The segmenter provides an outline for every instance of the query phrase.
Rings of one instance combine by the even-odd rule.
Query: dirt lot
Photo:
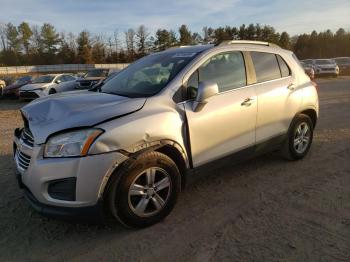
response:
[[[0,101],[0,261],[35,260],[81,260],[85,261],[108,260],[133,260],[150,261],[154,259],[175,261],[211,261],[350,261],[350,78],[342,77],[336,80],[330,79],[319,79],[320,111],[320,118],[316,129],[314,142],[310,153],[304,160],[296,162],[287,162],[274,153],[234,166],[228,164],[210,174],[203,174],[195,183],[191,183],[183,193],[174,211],[165,221],[150,228],[141,230],[127,230],[118,225],[114,226],[75,224],[45,218],[36,213],[27,203],[17,186],[14,175],[15,169],[11,154],[11,140],[13,129],[21,123],[17,109],[24,105],[15,101]]]

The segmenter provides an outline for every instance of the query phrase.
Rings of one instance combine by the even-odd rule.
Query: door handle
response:
[[[290,90],[294,90],[295,89],[295,85],[292,83],[291,83],[286,87]]]
[[[241,106],[250,106],[252,101],[255,99],[252,98],[246,98],[241,104]]]

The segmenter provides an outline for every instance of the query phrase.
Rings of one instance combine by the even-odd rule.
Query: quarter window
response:
[[[278,55],[276,55],[277,57],[280,68],[281,73],[282,77],[286,77],[290,75],[290,70],[288,66],[284,60],[283,59],[283,58]]]
[[[281,74],[279,66],[276,57],[276,55],[271,53],[255,52],[251,52],[251,55],[252,59],[255,69],[257,81],[258,83],[271,80],[277,79],[281,77]]]

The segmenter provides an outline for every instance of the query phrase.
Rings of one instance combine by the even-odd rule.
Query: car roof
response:
[[[230,49],[235,50],[260,51],[265,52],[263,51],[270,52],[279,54],[282,53],[291,53],[291,51],[283,49],[277,45],[271,43],[258,41],[234,40],[228,40],[216,45],[212,44],[202,45],[187,46],[173,47],[159,53],[199,53],[207,50],[211,50],[218,49],[225,50]]]

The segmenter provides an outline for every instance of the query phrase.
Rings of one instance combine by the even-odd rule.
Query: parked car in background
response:
[[[4,89],[6,86],[6,82],[4,80],[0,79],[0,95],[2,98],[4,90]]]
[[[334,59],[339,68],[339,74],[342,75],[350,75],[350,57],[336,57]]]
[[[50,74],[46,75],[43,75],[38,77],[33,80],[31,84],[23,85],[20,89],[19,95],[20,99],[26,99],[31,100],[49,95],[51,89],[55,87],[59,84],[64,82],[71,81],[77,79],[73,76],[68,74]]]
[[[61,83],[55,87],[51,88],[49,94],[59,93],[71,91],[81,90],[86,89],[90,89],[102,84],[106,81],[111,78],[119,72],[114,71],[109,74],[107,78],[99,78],[98,82],[94,81],[92,81],[88,84],[85,85],[84,88],[80,85],[79,84],[82,80],[86,80],[87,79],[83,78],[72,81],[65,82]],[[88,74],[89,73],[85,74],[88,75]],[[92,77],[89,78],[92,79]]]
[[[304,69],[305,73],[309,76],[311,80],[314,80],[315,78],[315,74],[312,64],[308,64],[302,61],[300,61],[300,62]]]
[[[100,68],[102,69],[93,69],[88,71],[82,78],[77,80],[76,83],[76,89],[88,89],[90,88],[99,82],[104,79],[109,75],[110,71],[110,69],[104,69]]]
[[[316,76],[325,76],[330,75],[334,77],[337,77],[339,74],[339,68],[338,66],[333,59],[314,59],[314,68]]]
[[[25,128],[14,130],[14,157],[18,172],[17,177],[27,199],[39,212],[53,216],[79,216],[85,218],[108,210],[111,217],[129,227],[146,227],[161,221],[171,212],[185,183],[186,177],[220,159],[235,161],[243,156],[247,158],[269,151],[280,149],[283,156],[291,161],[305,158],[311,146],[319,109],[317,91],[314,84],[306,74],[293,53],[265,42],[243,41],[231,41],[218,45],[202,45],[170,49],[144,57],[107,81],[99,90],[79,91],[75,95],[57,94],[53,98],[49,96],[27,105],[21,109]]]
[[[8,96],[19,97],[19,89],[23,86],[32,82],[32,76],[24,76],[19,78],[15,81],[15,82],[9,85],[4,88],[3,93],[4,96]]]

